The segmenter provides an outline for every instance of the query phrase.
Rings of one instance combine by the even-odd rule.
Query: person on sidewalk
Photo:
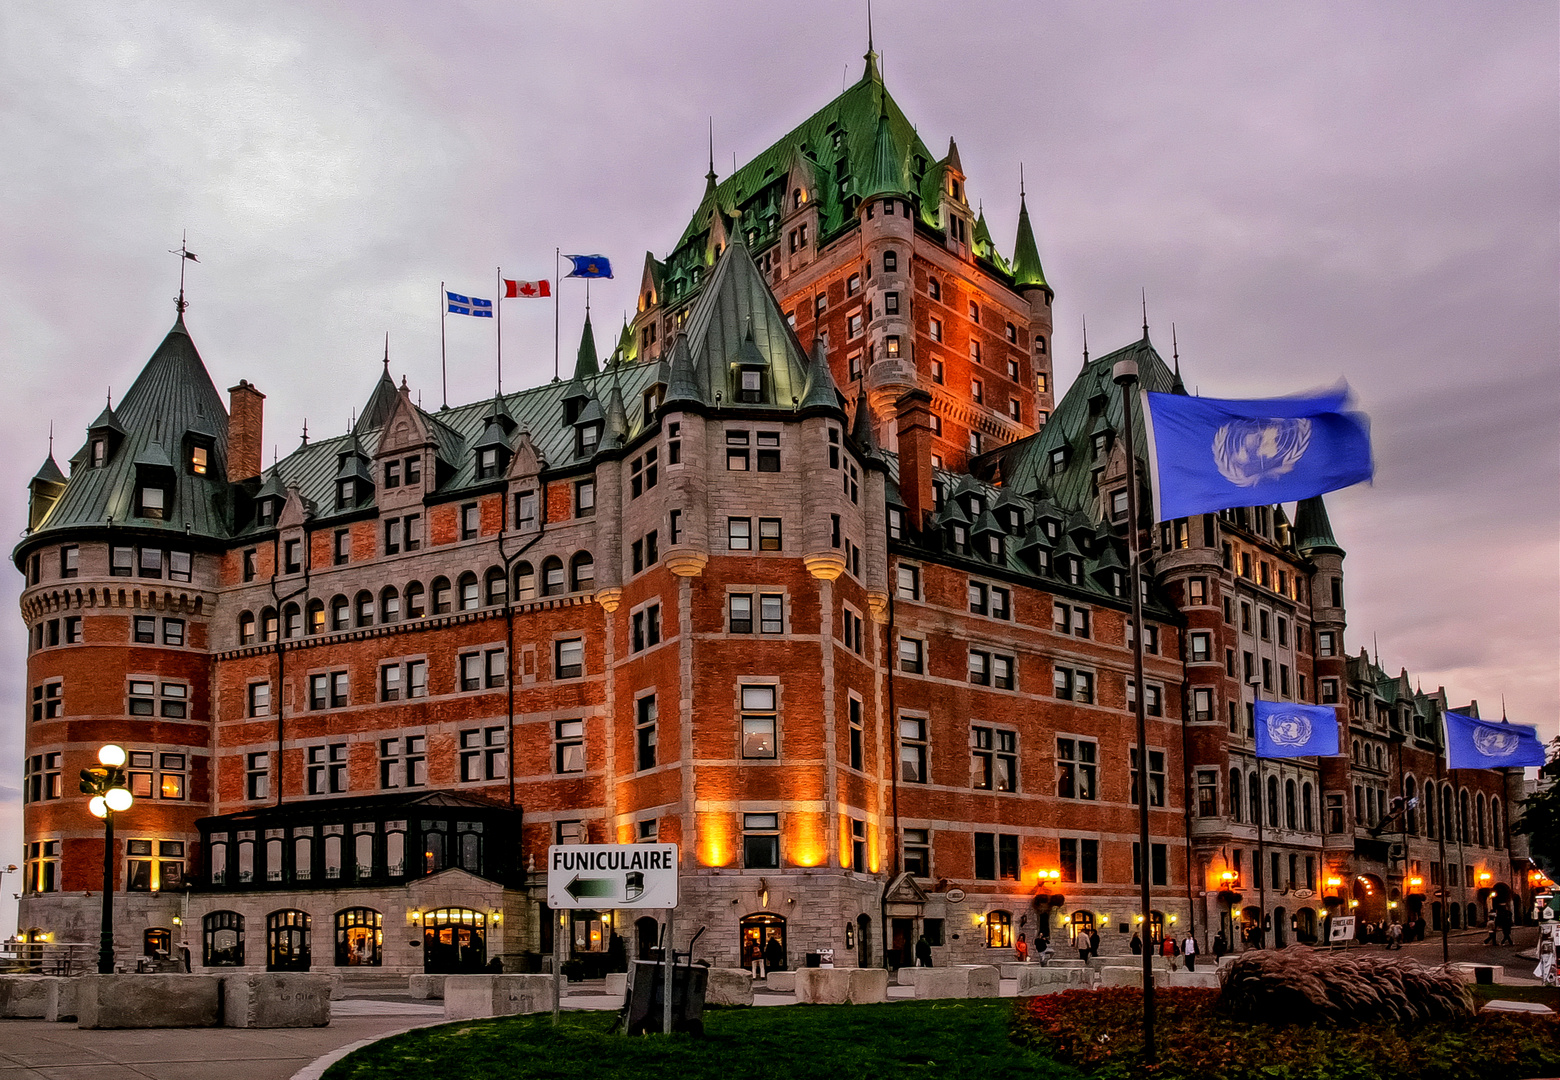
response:
[[[1129,944],[1130,949],[1133,955],[1141,955],[1143,947],[1140,935],[1134,932]]]
[[[785,959],[784,947],[777,937],[771,937],[764,948],[764,957],[766,968],[766,980],[768,971],[775,971],[784,967]]]
[[[1046,933],[1039,932],[1034,947],[1034,952],[1037,960],[1041,966],[1048,966],[1049,960],[1056,954]]]
[[[1174,973],[1178,968],[1177,959],[1179,951],[1174,936],[1167,935],[1161,939],[1160,954],[1166,961],[1169,970]]]
[[[1403,942],[1403,929],[1400,923],[1393,922],[1386,927],[1386,950],[1401,949]]]
[[[1090,944],[1090,955],[1095,958],[1098,958],[1101,938],[1096,928],[1091,927],[1088,932]]]
[[[1027,963],[1029,958],[1029,947],[1024,933],[1020,933],[1014,948],[1015,955],[1017,962],[1023,963]]]
[[[1496,908],[1496,926],[1502,936],[1500,944],[1505,945],[1514,945],[1511,935],[1514,921],[1512,910],[1509,906],[1501,905]]]
[[[933,966],[932,957],[932,949],[928,937],[923,933],[918,939],[915,945],[915,954],[916,966],[929,968]]]
[[[1229,952],[1229,947],[1228,942],[1222,930],[1216,934],[1213,944],[1212,950],[1216,960]]]
[[[1190,972],[1195,971],[1196,956],[1199,950],[1194,934],[1188,933],[1182,944],[1182,953],[1185,959],[1186,970]]]
[[[1085,962],[1089,959],[1091,948],[1091,942],[1089,930],[1079,930],[1075,938],[1075,945],[1079,954],[1079,960]]]

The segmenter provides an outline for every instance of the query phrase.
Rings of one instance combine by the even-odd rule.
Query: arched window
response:
[[[1440,789],[1441,795],[1440,803],[1441,807],[1440,819],[1444,840],[1453,841],[1456,837],[1456,820],[1454,806],[1454,796],[1452,787],[1448,784],[1443,784]]]
[[[361,628],[372,626],[374,613],[374,599],[372,593],[365,590],[357,593],[354,602],[356,627]]]
[[[1482,846],[1486,845],[1486,803],[1483,793],[1479,793],[1476,798],[1476,811],[1475,820],[1476,830],[1475,835],[1477,845]]]
[[[293,909],[285,909],[270,913],[267,917],[267,971],[308,971],[311,963],[310,916],[304,911]]]
[[[505,604],[507,600],[507,578],[501,567],[491,567],[485,574],[485,597],[487,606],[497,606]]]
[[[1072,913],[1071,920],[1071,934],[1074,946],[1078,947],[1079,936],[1093,930],[1095,923],[1095,916],[1093,910],[1077,910]]]
[[[302,610],[296,603],[287,603],[283,609],[283,633],[285,637],[290,639],[302,635]]]
[[[260,618],[261,642],[273,642],[279,639],[279,622],[276,609],[268,607],[262,610]]]
[[[1498,797],[1492,797],[1490,804],[1491,838],[1491,845],[1498,848],[1506,848],[1504,824],[1501,813],[1501,803]]]
[[[1232,820],[1236,823],[1241,823],[1243,816],[1242,789],[1242,772],[1238,769],[1231,769],[1229,777],[1230,794],[1229,799]]]
[[[1426,832],[1427,837],[1434,839],[1436,835],[1437,805],[1437,796],[1435,784],[1427,781],[1424,788],[1424,796],[1423,801]]]
[[[443,577],[437,577],[433,582],[430,589],[431,593],[432,612],[436,615],[447,613],[451,610],[451,586],[449,580]]]
[[[204,967],[239,967],[244,965],[244,920],[242,915],[232,911],[221,910],[208,913],[203,919],[203,939],[202,962]]]
[[[1297,787],[1293,778],[1285,781],[1285,827],[1294,831],[1298,826]]]
[[[309,602],[307,610],[307,634],[312,635],[322,634],[325,630],[326,626],[325,604],[322,600],[316,599]]]
[[[1279,789],[1278,778],[1270,775],[1267,779],[1268,826],[1275,828],[1279,826]]]
[[[238,625],[239,633],[239,644],[246,645],[254,643],[256,636],[256,620],[254,614],[249,611],[245,611],[240,614]]]
[[[404,594],[405,617],[409,620],[423,618],[426,614],[426,599],[424,587],[421,582],[413,581],[407,585]]]
[[[550,556],[542,563],[542,593],[545,597],[563,593],[565,585],[564,568],[561,559],[555,556]]]
[[[897,272],[897,251],[893,249],[889,249],[884,252],[882,261],[884,273],[890,273]]]
[[[459,606],[461,611],[475,610],[480,606],[479,602],[480,598],[478,580],[475,574],[468,571],[458,578]]]
[[[332,631],[342,631],[350,628],[350,607],[348,599],[342,594],[338,594],[332,598],[330,606],[330,618]]]
[[[1012,938],[1012,916],[1010,912],[1002,910],[996,910],[988,913],[986,920],[986,944],[988,948],[1011,948],[1013,943]]]
[[[1417,787],[1414,777],[1408,775],[1404,782],[1404,798],[1406,831],[1410,834],[1415,836],[1419,835],[1417,809],[1415,802]]]
[[[394,585],[383,588],[380,597],[380,622],[385,624],[398,622],[400,618],[401,606],[401,600],[399,591]]]
[[[1249,810],[1249,820],[1253,825],[1258,823],[1262,820],[1261,792],[1256,772],[1250,772],[1247,783]]]
[[[577,553],[571,558],[570,571],[571,591],[588,591],[594,589],[594,566],[593,557],[589,551],[582,551]]]
[[[1311,782],[1305,782],[1302,787],[1301,799],[1302,821],[1302,830],[1309,833],[1315,831],[1315,822],[1313,806],[1314,794]]]
[[[1352,760],[1356,763],[1358,763],[1360,759],[1360,744],[1358,740],[1354,740],[1352,744]]]
[[[517,602],[534,600],[536,596],[536,577],[533,565],[528,561],[521,561],[515,568],[514,594]]]
[[[346,909],[335,913],[335,966],[382,966],[382,914],[373,908],[359,907]]]
[[[1468,790],[1464,789],[1459,792],[1459,825],[1458,836],[1459,842],[1466,843],[1470,842],[1472,836],[1470,826],[1470,802]]]

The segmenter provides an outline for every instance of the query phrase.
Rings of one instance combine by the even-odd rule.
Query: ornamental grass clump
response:
[[[1271,1023],[1362,1022],[1415,1023],[1471,1017],[1475,1011],[1473,999],[1461,977],[1448,970],[1378,955],[1326,954],[1302,947],[1277,951],[1256,951],[1243,954],[1221,972],[1220,1006],[1234,1019]]]

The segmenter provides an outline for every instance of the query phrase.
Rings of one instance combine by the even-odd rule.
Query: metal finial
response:
[[[1022,162],[1020,162],[1020,188],[1021,204],[1025,197],[1024,166]]]
[[[385,334],[384,353],[383,361],[386,372],[388,372],[388,329]]]
[[[180,255],[181,263],[179,293],[176,299],[176,308],[180,316],[187,309],[188,304],[185,299],[184,276],[185,271],[184,262],[189,261],[199,262],[198,256],[187,249],[187,231],[181,231],[181,249],[170,249],[170,253]]]
[[[1089,362],[1089,353],[1087,341],[1087,333],[1086,316],[1082,316],[1083,343],[1083,360],[1085,368]]]
[[[307,418],[304,418],[302,430],[301,446],[307,446],[309,442],[308,425]]]
[[[713,161],[713,116],[709,116],[709,162],[707,178],[712,184],[715,181],[716,177]]]
[[[873,33],[871,7],[871,0],[867,0],[866,8],[868,35],[868,49],[869,55],[875,52],[873,40]]]
[[[1143,322],[1143,330],[1144,338],[1147,339],[1149,331],[1148,319],[1146,308],[1146,287],[1141,290],[1142,300]]]
[[[54,423],[51,418],[49,429],[49,456],[52,457],[52,453],[54,438]]]
[[[1179,380],[1180,374],[1179,369],[1178,342],[1176,336],[1176,326],[1174,322],[1172,324],[1172,340],[1174,367],[1175,375]]]

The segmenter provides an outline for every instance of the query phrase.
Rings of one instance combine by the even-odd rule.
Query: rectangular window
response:
[[[1149,769],[1149,806],[1154,807],[1161,807],[1165,805],[1166,789],[1165,752],[1150,749],[1148,753]],[[1131,780],[1131,802],[1136,806],[1139,796],[1139,756],[1137,748],[1132,748],[1130,752]]]
[[[81,616],[67,616],[64,620],[64,642],[69,645],[83,642],[83,624]]]
[[[584,733],[584,721],[580,719],[555,721],[554,759],[556,772],[561,774],[583,772],[585,768]]]
[[[774,686],[742,686],[740,693],[742,711],[741,722],[741,746],[743,758],[775,758],[777,754],[777,727],[776,694]]]
[[[728,550],[751,550],[752,542],[752,520],[748,518],[728,518]]]
[[[1213,770],[1199,770],[1197,774],[1197,793],[1198,817],[1218,817],[1218,773]]]
[[[778,869],[780,865],[780,846],[778,813],[744,813],[743,818],[743,867],[749,869]]]
[[[899,565],[897,569],[897,592],[899,598],[909,600],[918,600],[920,596],[919,568],[913,566]]]
[[[271,686],[269,682],[250,683],[247,688],[247,715],[251,717],[263,717],[270,714]]]
[[[920,640],[901,636],[899,643],[899,654],[901,670],[907,673],[919,674],[923,672],[924,662],[923,656],[924,650],[924,643]]]
[[[1057,740],[1057,797],[1093,801],[1097,796],[1097,744],[1093,741],[1060,736]]]
[[[186,624],[184,620],[178,619],[164,619],[162,627],[163,645],[182,647],[185,643]]]
[[[1208,688],[1194,688],[1191,696],[1193,716],[1193,721],[1206,722],[1211,722],[1213,718],[1213,691]]]
[[[1150,882],[1154,885],[1168,885],[1168,849],[1166,844],[1150,844]],[[1133,842],[1133,884],[1141,884],[1141,850],[1139,842]]]
[[[781,472],[781,464],[779,444],[779,433],[759,431],[756,435],[757,441],[756,463],[757,471],[776,473]]]
[[[475,782],[502,779],[507,776],[507,741],[505,728],[500,726],[460,731],[460,749],[459,754],[460,776],[461,782]]]
[[[582,480],[576,482],[574,486],[574,495],[575,517],[593,516],[595,508],[595,486],[593,480]]]
[[[977,832],[974,836],[974,877],[978,880],[997,880],[996,848],[996,834]]]
[[[555,679],[579,678],[583,673],[583,640],[579,638],[558,640],[555,644]]]
[[[864,726],[861,700],[853,696],[848,699],[849,759],[849,767],[860,771],[864,766]]]
[[[649,695],[638,700],[636,704],[636,755],[637,769],[642,770],[653,768],[657,765],[657,707],[655,695]]]
[[[902,854],[902,863],[904,871],[915,877],[924,878],[931,877],[929,829],[903,829]]]
[[[782,547],[781,519],[759,518],[759,551],[780,551]]]
[[[1055,696],[1060,699],[1071,700],[1091,705],[1094,700],[1094,677],[1092,673],[1065,668],[1055,667],[1054,684]]]
[[[928,751],[926,732],[926,719],[902,716],[899,721],[900,765],[900,780],[910,783],[928,783],[927,769]]]
[[[259,800],[269,798],[270,791],[269,752],[257,752],[246,754],[246,795],[249,800]]]
[[[139,643],[156,643],[156,619],[152,617],[137,616],[134,620],[134,642]]]

